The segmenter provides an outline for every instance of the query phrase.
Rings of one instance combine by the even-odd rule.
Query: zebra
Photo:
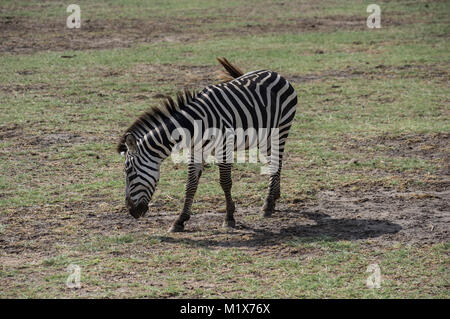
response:
[[[160,106],[154,107],[139,117],[125,132],[121,137],[116,150],[125,157],[125,201],[130,214],[137,219],[144,215],[148,210],[148,205],[154,193],[160,177],[160,167],[163,160],[169,156],[179,141],[173,134],[177,128],[182,128],[193,134],[195,121],[200,123],[203,129],[214,127],[221,131],[232,129],[255,129],[268,128],[263,138],[259,137],[256,142],[245,137],[241,147],[248,149],[263,146],[261,141],[270,141],[272,132],[277,129],[278,136],[277,160],[269,160],[269,186],[262,210],[262,217],[270,217],[274,211],[276,202],[280,197],[280,176],[285,143],[296,112],[297,95],[291,84],[276,72],[268,70],[259,70],[245,73],[225,59],[216,58],[224,68],[222,82],[215,85],[211,85],[198,92],[186,90],[178,93],[176,101],[169,96]],[[204,166],[204,162],[195,160],[191,155],[188,162],[188,175],[186,185],[184,204],[182,210],[168,232],[184,232],[185,223],[190,219],[192,204]],[[234,216],[235,206],[231,193],[232,185],[231,171],[233,163],[229,161],[218,161],[220,184],[225,196],[226,210],[223,226],[234,228],[236,224]],[[266,143],[267,156],[275,153],[271,143]],[[236,138],[232,138],[235,150],[238,146]],[[212,140],[201,141],[203,148]],[[221,156],[228,156],[226,149]]]

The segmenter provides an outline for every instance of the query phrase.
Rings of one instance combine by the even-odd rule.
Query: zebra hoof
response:
[[[271,217],[275,209],[275,201],[273,200],[266,200],[264,205],[262,209],[262,217],[268,218],[266,217]]]
[[[182,232],[184,231],[184,227],[183,225],[175,224],[171,226],[168,231],[169,233]]]
[[[222,225],[222,227],[227,228],[235,228],[236,224],[235,220],[225,220]]]
[[[271,217],[273,212],[272,210],[263,210],[262,213],[262,217],[267,218]]]

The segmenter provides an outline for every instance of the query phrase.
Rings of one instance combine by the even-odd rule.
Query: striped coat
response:
[[[169,97],[163,106],[153,108],[141,116],[126,131],[119,142],[118,151],[125,154],[126,202],[130,212],[136,218],[142,217],[148,209],[148,205],[158,182],[161,162],[171,154],[182,143],[190,148],[191,154],[188,163],[188,180],[186,186],[186,194],[183,209],[169,231],[182,231],[185,223],[190,217],[192,203],[202,171],[205,152],[209,147],[217,158],[220,175],[220,183],[225,194],[226,206],[225,227],[235,227],[234,211],[235,206],[231,196],[231,169],[234,157],[229,154],[236,150],[246,150],[256,147],[263,148],[269,160],[269,187],[263,210],[263,216],[269,216],[273,213],[276,201],[280,196],[280,174],[285,143],[296,111],[297,95],[290,83],[276,72],[265,70],[244,73],[224,59],[218,59],[225,69],[226,82],[209,86],[197,93],[186,91],[177,95],[177,103]],[[222,133],[222,139],[214,139],[204,132],[215,132]],[[201,149],[201,157],[196,157],[195,148]]]

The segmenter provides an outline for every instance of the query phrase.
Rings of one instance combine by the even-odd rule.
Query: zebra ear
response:
[[[130,153],[137,153],[138,148],[137,145],[136,139],[131,133],[127,133],[125,137],[125,144],[127,148]]]

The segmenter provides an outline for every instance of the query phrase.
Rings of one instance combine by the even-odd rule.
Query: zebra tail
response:
[[[220,58],[217,58],[217,61],[224,67],[225,71],[224,71],[220,74],[220,78],[223,82],[227,82],[239,77],[243,75],[244,73],[242,70],[237,67],[233,65],[224,57]]]

